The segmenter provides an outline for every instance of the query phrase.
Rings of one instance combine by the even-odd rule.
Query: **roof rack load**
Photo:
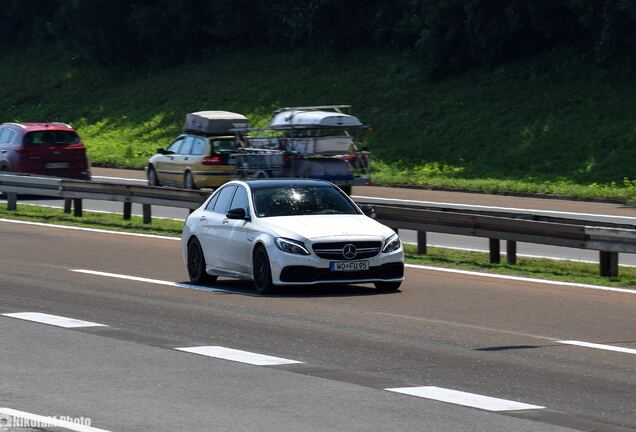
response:
[[[364,127],[357,117],[343,113],[343,109],[349,109],[350,105],[327,105],[323,106],[299,107],[293,107],[281,108],[274,113],[272,120],[269,127],[276,130],[301,129],[334,128],[357,128]]]
[[[236,113],[225,111],[201,111],[187,114],[183,130],[188,133],[196,133],[210,135],[229,134],[234,129],[246,128],[249,126],[247,118],[243,115]]]

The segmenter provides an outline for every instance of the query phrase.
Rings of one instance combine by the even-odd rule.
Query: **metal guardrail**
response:
[[[507,262],[515,265],[517,257],[516,242],[522,242],[595,250],[600,252],[600,273],[604,276],[618,276],[618,253],[636,253],[636,225],[610,223],[581,219],[561,218],[519,210],[494,211],[470,208],[470,206],[449,204],[405,203],[398,200],[375,198],[355,197],[356,203],[374,205],[377,220],[395,229],[408,229],[418,231],[418,253],[426,254],[426,232],[433,232],[489,238],[491,262],[496,263],[501,261],[500,240],[506,240]],[[194,209],[198,208],[208,196],[210,192],[170,188],[82,181],[30,175],[0,174],[0,191],[7,193],[9,210],[17,209],[17,194],[42,195],[65,199],[65,211],[70,213],[72,204],[76,216],[82,216],[82,199],[90,199],[123,202],[123,219],[131,219],[131,203],[142,204],[144,223],[151,223],[151,205]]]
[[[592,250],[599,251],[600,275],[613,277],[618,276],[619,253],[636,253],[636,225],[609,223],[582,219],[564,218],[534,214],[520,210],[512,212],[507,211],[470,210],[449,205],[405,204],[385,199],[377,199],[356,197],[356,203],[374,205],[377,220],[395,229],[408,229],[418,231],[418,253],[426,254],[426,232],[433,232],[489,238],[490,260],[493,264],[501,261],[500,240],[506,240],[507,262],[515,265],[517,257],[516,242],[523,242]]]
[[[95,182],[40,176],[5,174],[0,174],[0,191],[6,193],[8,202],[7,208],[14,211],[17,207],[17,194],[50,196],[65,199],[64,211],[69,213],[73,207],[75,216],[82,216],[82,199],[88,199],[123,202],[123,219],[131,219],[132,203],[142,204],[143,223],[151,223],[151,206],[155,205],[190,209],[193,210],[199,207],[208,197],[210,192],[172,188]]]

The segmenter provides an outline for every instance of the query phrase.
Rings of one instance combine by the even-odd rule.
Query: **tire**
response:
[[[380,291],[385,292],[394,292],[398,291],[401,285],[401,282],[375,282],[374,284],[376,288]]]
[[[262,245],[258,245],[255,249],[253,255],[253,275],[255,291],[260,294],[264,294],[269,292],[272,290],[273,286],[271,275],[271,268],[268,256],[266,250]]]
[[[187,257],[187,268],[190,281],[196,284],[201,284],[214,282],[218,277],[210,275],[206,272],[206,264],[202,249],[199,242],[196,238],[192,238],[188,244]]]
[[[189,170],[185,173],[184,180],[184,188],[189,189],[197,189],[196,185],[193,178],[192,174]]]
[[[152,166],[148,168],[147,176],[148,180],[148,186],[160,186],[160,184],[158,180],[157,174],[154,168]]]

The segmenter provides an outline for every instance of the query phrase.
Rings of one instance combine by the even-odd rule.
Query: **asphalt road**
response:
[[[355,187],[353,191],[354,195],[443,203],[463,204],[476,206],[527,209],[558,217],[585,218],[592,220],[636,224],[636,208],[620,204],[598,203],[579,201],[533,198],[467,193],[379,187]],[[585,250],[524,243],[518,243],[518,252],[519,256],[533,256],[598,262],[598,252]],[[488,251],[488,239],[435,233],[428,233],[428,245],[481,251]],[[143,171],[93,168],[94,180],[122,183],[145,184],[145,175]],[[83,209],[113,212],[122,212],[122,204],[113,202],[84,200]],[[187,210],[165,207],[153,207],[153,216],[180,219],[184,219],[188,214]],[[62,200],[34,199],[26,201],[34,204],[63,207]],[[620,264],[636,266],[636,254],[620,254]],[[416,243],[416,232],[408,230],[400,230],[400,237],[407,242]],[[133,205],[133,213],[140,215],[142,211],[140,205]],[[502,243],[502,252],[506,245]]]
[[[247,283],[223,280],[210,287],[189,287],[177,241],[0,222],[0,314],[38,312],[103,324],[98,327],[62,328],[0,315],[0,381],[0,407],[40,414],[90,417],[93,427],[114,431],[238,431],[376,431],[397,430],[463,431],[636,431],[636,294],[495,279],[409,268],[401,293],[379,294],[368,286],[289,288],[267,297],[253,296]],[[302,362],[260,367],[242,361],[231,361],[173,349],[204,346],[221,347]],[[454,391],[468,392],[461,400],[472,405],[481,395],[545,408],[494,411],[458,405]],[[426,386],[427,399],[385,390]],[[431,392],[453,398],[451,403],[440,402]],[[486,401],[500,408],[500,401]]]

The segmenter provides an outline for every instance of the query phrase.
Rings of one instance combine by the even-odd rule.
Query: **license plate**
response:
[[[45,166],[48,169],[55,169],[68,168],[68,163],[64,162],[62,163],[46,163]]]
[[[330,263],[330,270],[336,272],[359,271],[364,271],[369,270],[369,262],[365,260],[366,261],[336,261]]]

